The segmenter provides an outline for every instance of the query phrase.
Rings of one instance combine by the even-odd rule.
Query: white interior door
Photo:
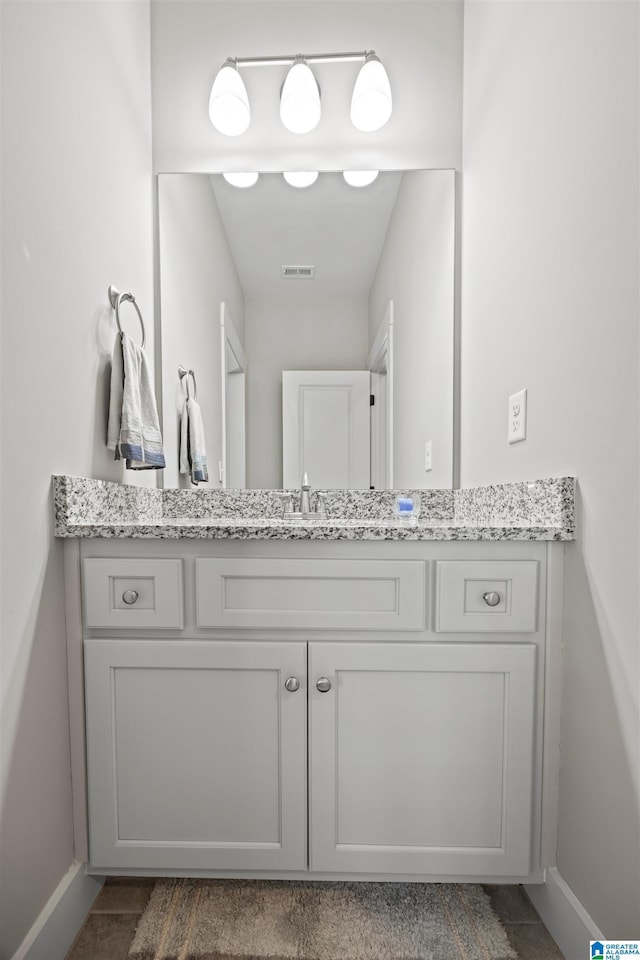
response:
[[[303,473],[307,472],[314,488],[328,489],[335,488],[368,489],[370,484],[370,371],[283,371],[283,488],[298,488]]]

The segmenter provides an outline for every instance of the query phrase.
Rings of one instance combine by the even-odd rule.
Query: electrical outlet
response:
[[[526,439],[526,421],[527,393],[526,389],[509,396],[508,407],[508,443],[514,443]]]
[[[428,472],[432,470],[432,445],[431,441],[425,442],[425,472]]]

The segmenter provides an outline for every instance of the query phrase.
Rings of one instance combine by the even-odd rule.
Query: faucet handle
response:
[[[327,502],[328,494],[318,492],[316,495],[316,513],[320,515],[329,516],[329,512],[327,508]]]
[[[274,496],[282,502],[282,509],[281,518],[284,519],[286,515],[293,512],[293,494],[289,492],[274,491]]]

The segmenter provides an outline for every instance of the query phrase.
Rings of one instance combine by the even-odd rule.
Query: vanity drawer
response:
[[[125,629],[181,629],[184,625],[183,576],[182,559],[104,559],[92,558],[83,560],[84,602],[84,618],[86,627]]]
[[[467,632],[490,633],[534,632],[537,627],[538,581],[538,561],[441,561],[436,564],[435,630],[439,632]]]
[[[312,559],[293,560],[281,559],[227,559],[199,558],[196,562],[196,594],[197,626],[202,627],[236,627],[251,628],[384,630],[395,631],[425,630],[426,567],[424,561],[372,561]]]

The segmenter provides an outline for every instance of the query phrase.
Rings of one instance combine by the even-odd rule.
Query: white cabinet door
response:
[[[375,873],[526,876],[530,871],[534,724],[535,647],[529,644],[389,644],[311,643],[309,656],[310,748],[310,868],[315,871],[358,871]],[[321,676],[330,681],[331,689],[323,693],[315,687]]]
[[[90,861],[95,868],[226,869],[304,869],[306,864],[306,645],[301,643],[236,643],[107,639],[85,641],[90,847]],[[283,684],[290,675],[299,679],[299,690],[290,693]]]

